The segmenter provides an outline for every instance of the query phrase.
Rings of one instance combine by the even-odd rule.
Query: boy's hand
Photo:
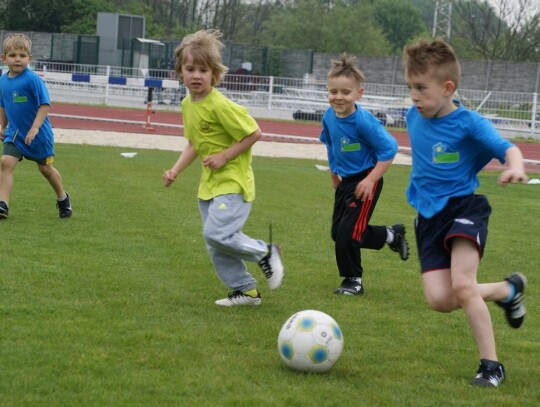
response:
[[[169,187],[175,180],[176,179],[176,175],[173,170],[168,170],[163,173],[163,182],[165,187]]]
[[[224,154],[222,153],[217,153],[219,154],[210,155],[203,159],[202,164],[206,167],[213,171],[217,170],[221,168],[225,165],[227,164],[227,160]]]
[[[368,201],[372,199],[372,195],[374,186],[375,183],[370,179],[365,177],[362,181],[357,184],[355,191],[355,195],[356,199],[360,199],[362,201]]]
[[[528,177],[523,171],[519,170],[508,169],[502,172],[499,177],[498,182],[499,184],[504,185],[511,183],[524,183],[524,184],[528,182]]]
[[[39,132],[39,128],[32,127],[28,132],[25,138],[25,143],[26,145],[30,145],[38,133]]]

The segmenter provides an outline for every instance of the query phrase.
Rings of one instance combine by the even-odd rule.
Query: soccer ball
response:
[[[324,372],[331,368],[340,357],[344,342],[341,329],[333,318],[323,312],[314,310],[305,310],[296,313],[289,318],[282,327],[278,337],[278,352],[285,365],[292,369],[305,372]]]

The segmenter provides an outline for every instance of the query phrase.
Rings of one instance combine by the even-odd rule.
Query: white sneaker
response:
[[[268,282],[270,289],[274,290],[281,286],[284,275],[284,268],[281,259],[280,247],[273,244],[268,245],[269,251],[267,255],[257,263],[262,270]]]
[[[261,304],[262,300],[260,293],[257,290],[257,297],[254,297],[247,295],[240,291],[236,291],[229,293],[227,298],[222,299],[215,301],[215,304],[228,307],[245,305],[252,306],[257,306]]]

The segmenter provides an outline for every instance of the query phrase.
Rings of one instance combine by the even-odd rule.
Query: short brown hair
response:
[[[223,79],[228,69],[221,61],[221,51],[225,46],[219,39],[222,35],[219,30],[210,29],[208,30],[200,30],[192,34],[187,35],[182,41],[175,51],[176,60],[175,69],[182,80],[181,73],[182,67],[186,53],[191,54],[194,62],[203,66],[210,68],[212,72],[212,86],[219,85]]]
[[[430,42],[425,40],[421,40],[416,43],[406,47],[404,53],[404,64],[406,76],[412,75],[425,74],[431,71],[436,78],[441,81],[452,81],[458,88],[461,72],[460,64],[451,46],[441,39],[436,39]]]
[[[15,33],[17,34],[12,34],[5,38],[3,42],[3,53],[6,54],[10,50],[22,50],[26,51],[31,55],[32,44],[31,40],[25,34],[19,33]]]
[[[352,78],[360,85],[365,83],[366,79],[363,73],[360,69],[358,65],[356,57],[349,55],[346,53],[342,53],[338,59],[331,60],[332,67],[328,73],[327,78],[333,78],[341,76]]]

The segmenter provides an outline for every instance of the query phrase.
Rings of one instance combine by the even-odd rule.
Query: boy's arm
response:
[[[331,169],[330,171],[330,175],[332,186],[336,190],[338,186],[342,180],[342,178],[337,174],[335,174]]]
[[[5,131],[6,128],[8,123],[6,114],[4,108],[0,108],[0,140],[2,140],[4,139]]]
[[[164,172],[163,177],[164,186],[167,187],[171,185],[175,180],[178,175],[186,168],[197,158],[197,154],[195,149],[189,140],[187,144],[183,150],[178,159],[174,165],[171,169]]]
[[[37,135],[41,126],[45,120],[50,110],[50,106],[46,104],[40,106],[37,113],[31,128],[29,130],[25,138],[25,144],[29,145]]]
[[[504,185],[508,183],[527,183],[528,177],[525,172],[523,160],[523,156],[521,151],[517,146],[512,146],[506,151],[505,160],[509,168],[503,171],[500,175],[498,180],[499,184]]]
[[[372,197],[374,186],[387,170],[392,165],[393,159],[385,161],[380,161],[375,165],[370,173],[361,181],[357,184],[355,191],[355,197],[363,201],[370,200],[372,199]]]
[[[213,171],[218,170],[245,151],[252,147],[260,138],[262,135],[261,129],[257,129],[256,131],[251,134],[247,136],[227,149],[219,153],[207,156],[203,159],[202,164],[208,168]]]

